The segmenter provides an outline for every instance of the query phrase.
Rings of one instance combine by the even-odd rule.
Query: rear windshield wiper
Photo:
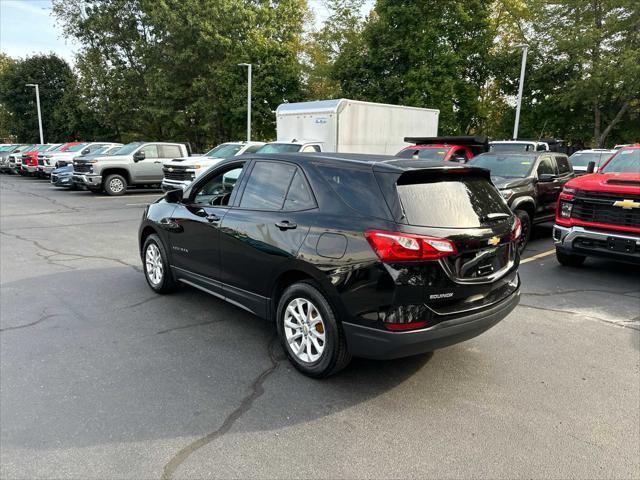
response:
[[[492,213],[485,215],[480,218],[481,222],[484,222],[499,219],[506,218],[510,217],[510,214],[502,213]]]

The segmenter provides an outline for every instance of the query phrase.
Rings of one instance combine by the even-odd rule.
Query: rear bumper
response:
[[[507,316],[519,304],[520,294],[520,287],[501,302],[481,311],[455,317],[423,329],[403,332],[394,332],[343,322],[343,328],[350,353],[354,356],[375,359],[391,359],[405,357],[431,351],[458,343],[476,337],[496,324]]]
[[[566,227],[555,224],[553,232],[553,237],[556,250],[566,254],[572,254],[608,258],[614,260],[640,264],[640,235],[629,232],[598,230],[578,226]]]

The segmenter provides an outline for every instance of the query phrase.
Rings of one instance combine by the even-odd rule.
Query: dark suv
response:
[[[387,156],[285,153],[243,156],[225,160],[197,179],[186,191],[171,191],[146,209],[139,231],[140,252],[148,285],[159,294],[171,291],[180,282],[224,299],[256,315],[276,322],[281,343],[293,365],[305,374],[316,377],[328,376],[344,367],[352,356],[389,359],[426,352],[469,339],[493,326],[511,312],[519,301],[518,252],[519,223],[490,181],[489,172],[452,163],[399,159]]]
[[[472,159],[468,165],[490,169],[492,180],[510,207],[522,222],[522,234],[520,238],[520,251],[524,249],[530,237],[533,224],[554,220],[555,216],[556,204],[564,184],[575,176],[571,164],[565,154],[546,151],[527,153],[484,153]]]

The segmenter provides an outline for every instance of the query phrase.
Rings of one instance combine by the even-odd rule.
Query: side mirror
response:
[[[541,182],[551,182],[555,180],[556,179],[556,175],[552,174],[539,174],[538,177],[538,181]]]
[[[81,151],[82,156],[83,155],[86,155],[90,153],[91,152],[90,148],[86,148]]]
[[[590,161],[588,164],[586,172],[587,174],[591,174],[594,173],[596,164],[595,161]]]
[[[144,160],[146,157],[145,153],[142,151],[137,151],[133,156],[133,158],[134,162],[138,162]]]
[[[183,197],[183,190],[181,189],[177,189],[175,190],[171,190],[167,192],[166,193],[164,198],[167,203],[178,203],[182,201]]]

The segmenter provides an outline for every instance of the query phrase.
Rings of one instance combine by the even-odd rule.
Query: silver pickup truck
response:
[[[92,158],[88,160],[76,159],[74,163],[73,183],[84,186],[95,193],[104,191],[108,195],[116,196],[124,194],[129,186],[143,187],[148,186],[159,186],[163,179],[163,164],[175,158],[189,156],[186,144],[159,142],[132,142],[123,147],[114,155]]]

